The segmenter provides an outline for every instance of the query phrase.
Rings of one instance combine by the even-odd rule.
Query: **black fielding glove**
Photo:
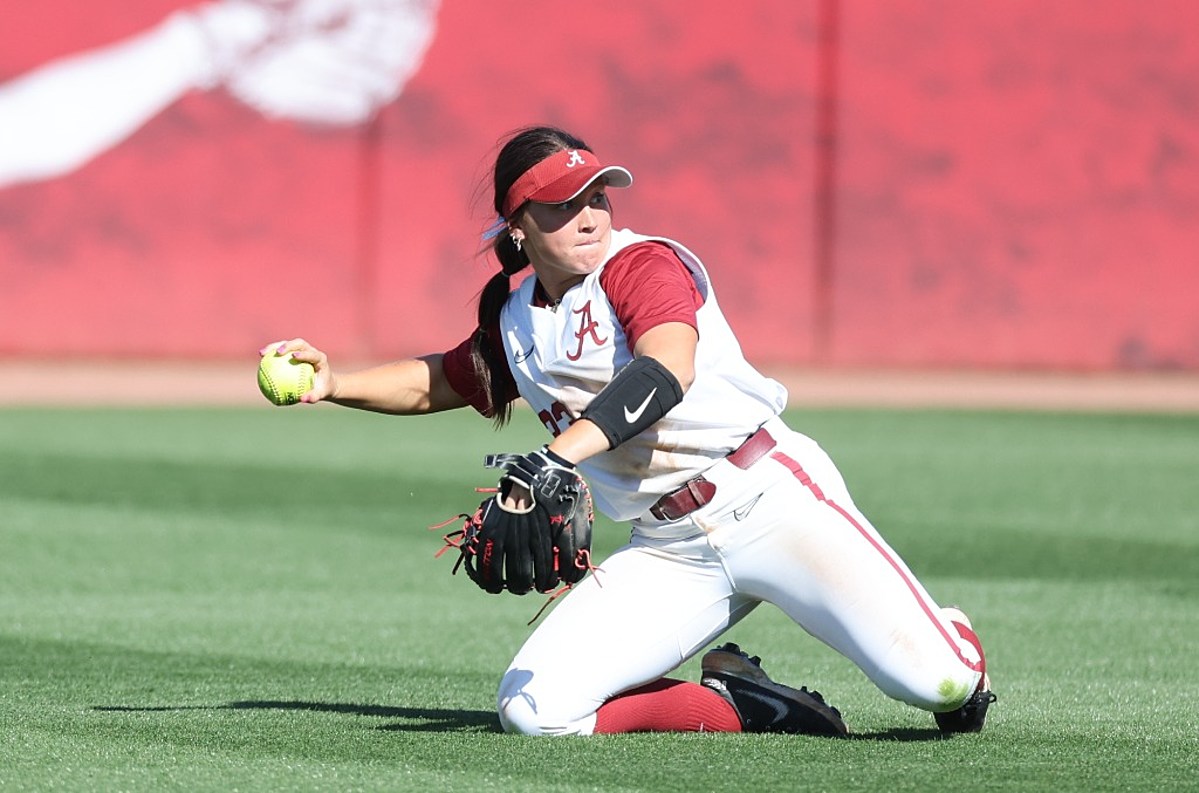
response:
[[[460,561],[473,581],[485,591],[495,594],[505,590],[522,595],[534,589],[543,593],[552,591],[561,584],[573,585],[582,579],[591,568],[590,551],[594,513],[588,487],[570,462],[544,447],[524,455],[510,454],[488,455],[484,465],[504,469],[497,494],[483,502],[463,526]],[[502,504],[516,483],[530,491],[532,502],[524,511],[511,510]]]

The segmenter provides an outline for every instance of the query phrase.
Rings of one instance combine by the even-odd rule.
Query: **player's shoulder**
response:
[[[632,243],[616,253],[609,262],[609,266],[621,262],[635,262],[646,263],[660,260],[665,261],[678,261],[678,255],[666,241],[655,239],[647,239]]]
[[[650,272],[685,268],[677,253],[668,243],[658,240],[645,240],[631,244],[617,252],[605,265],[603,279],[608,280],[614,277],[623,277],[633,273],[644,275]]]

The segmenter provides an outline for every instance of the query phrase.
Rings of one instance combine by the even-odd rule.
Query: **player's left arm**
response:
[[[684,394],[690,388],[695,376],[695,360],[698,341],[698,332],[692,325],[682,322],[667,322],[651,328],[644,333],[634,345],[634,357],[648,356],[656,360],[675,376]]]
[[[628,248],[609,263],[601,281],[630,342],[634,359],[604,387],[580,417],[549,445],[550,450],[575,463],[610,449],[648,428],[680,401],[694,380],[698,337],[696,313],[703,301],[692,277],[673,250],[663,244],[651,243]]]
[[[697,329],[683,322],[667,322],[647,330],[634,345],[635,360],[652,361],[659,365],[677,381],[679,400],[693,382],[695,371],[695,354],[698,338]],[[595,419],[583,418],[574,422],[550,443],[548,448],[565,459],[576,463],[614,447],[612,439]],[[623,403],[627,401],[636,408],[646,398],[652,399],[648,393],[657,388],[670,400],[673,395],[668,385],[658,383],[663,377],[660,371],[636,375],[637,381],[626,385],[615,381],[618,390],[628,395],[626,400],[614,399],[613,404],[619,402],[615,422],[623,421]],[[621,393],[613,393],[612,397],[620,397]]]

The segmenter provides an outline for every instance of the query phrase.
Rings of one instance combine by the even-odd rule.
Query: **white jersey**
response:
[[[787,394],[783,385],[760,374],[747,362],[718,305],[703,263],[681,244],[668,239],[642,236],[626,229],[614,230],[606,261],[564,295],[558,307],[534,307],[535,275],[528,276],[506,301],[500,321],[507,360],[518,390],[555,436],[571,424],[617,372],[632,360],[627,338],[599,281],[607,262],[621,250],[638,242],[653,241],[670,245],[691,273],[703,302],[696,314],[699,336],[695,364],[695,380],[680,403],[653,426],[614,449],[585,460],[578,466],[591,486],[597,509],[615,520],[629,520],[644,514],[657,500],[709,468],[785,407]]]

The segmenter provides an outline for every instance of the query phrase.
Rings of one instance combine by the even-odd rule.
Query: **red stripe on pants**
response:
[[[946,630],[934,614],[932,608],[924,597],[906,569],[887,548],[880,544],[876,537],[868,531],[850,514],[834,501],[826,497],[821,489],[804,470],[798,462],[781,452],[775,452],[770,455],[772,459],[787,467],[800,483],[812,492],[818,500],[832,508],[853,526],[857,531],[887,562],[898,575],[915,598],[923,611],[963,664],[972,670],[978,672],[983,672],[983,663],[971,661],[963,655],[957,641]]]

